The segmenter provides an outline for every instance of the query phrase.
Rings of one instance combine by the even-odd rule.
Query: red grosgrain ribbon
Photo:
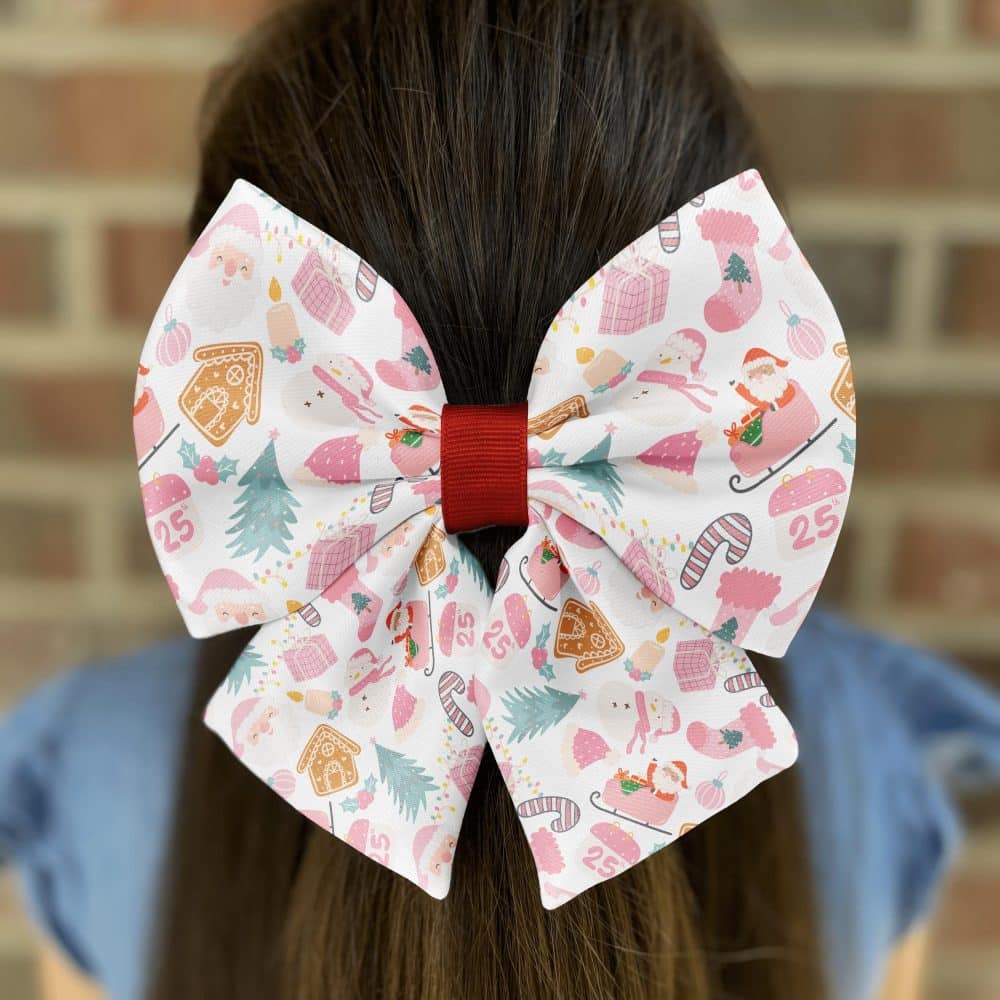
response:
[[[492,525],[526,526],[528,522],[527,491],[527,423],[528,405],[526,401],[517,404],[499,405],[443,405],[441,421],[441,492],[444,526],[448,533],[465,532]]]

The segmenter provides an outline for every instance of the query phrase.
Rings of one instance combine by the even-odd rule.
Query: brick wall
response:
[[[836,302],[851,340],[864,427],[851,520],[823,593],[858,620],[946,651],[992,682],[1000,681],[1000,617],[990,613],[1000,604],[1000,449],[995,438],[1000,378],[1000,331],[993,295],[1000,259],[1000,0],[713,0],[735,64],[755,87],[755,108],[789,193],[794,228]],[[129,648],[178,628],[176,613],[155,565],[138,507],[129,421],[137,353],[150,316],[185,249],[182,231],[195,159],[191,125],[207,68],[268,3],[227,0],[0,0],[0,390],[0,707],[70,661]],[[1000,896],[1000,804],[987,802],[972,812],[972,840],[947,896],[935,939],[928,995],[953,1000],[981,1000],[1000,993],[1000,964],[989,914]],[[32,996],[27,930],[8,884],[0,887],[0,980],[10,998]]]

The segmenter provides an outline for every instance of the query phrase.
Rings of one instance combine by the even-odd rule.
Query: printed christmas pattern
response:
[[[240,761],[294,807],[352,847],[441,898],[448,890],[464,810],[486,745],[498,760],[537,863],[542,901],[552,908],[649,856],[795,761],[796,737],[743,650],[783,654],[816,595],[843,522],[852,479],[857,420],[849,355],[836,314],[756,172],[748,170],[685,204],[626,248],[568,298],[541,344],[528,392],[528,526],[491,582],[466,547],[443,528],[440,482],[442,409],[447,400],[431,347],[404,299],[367,262],[245,181],[237,181],[170,283],[140,358],[133,418],[143,506],[154,548],[186,626],[195,637],[260,625],[205,710],[205,720]]]

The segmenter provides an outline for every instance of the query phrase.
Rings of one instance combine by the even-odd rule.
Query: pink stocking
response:
[[[349,610],[353,611],[358,616],[358,641],[365,642],[371,637],[383,605],[382,599],[360,581],[356,567],[351,566],[323,592],[322,596],[332,602],[340,602]]]
[[[735,720],[717,729],[700,722],[691,723],[687,730],[688,741],[694,749],[707,756],[720,759],[734,756],[755,746],[765,751],[774,745],[775,737],[762,709],[755,701],[744,706]]]
[[[696,217],[703,238],[713,242],[722,276],[722,283],[719,290],[705,302],[704,311],[705,320],[711,328],[719,332],[731,331],[742,327],[756,312],[760,306],[762,293],[754,248],[759,238],[758,228],[750,217],[741,213],[719,209],[708,209]]]

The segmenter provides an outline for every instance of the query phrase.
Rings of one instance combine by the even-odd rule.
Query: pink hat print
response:
[[[218,221],[208,227],[198,238],[189,251],[188,257],[199,257],[212,247],[230,246],[250,254],[260,246],[260,222],[256,211],[250,204],[237,204],[222,215]]]

